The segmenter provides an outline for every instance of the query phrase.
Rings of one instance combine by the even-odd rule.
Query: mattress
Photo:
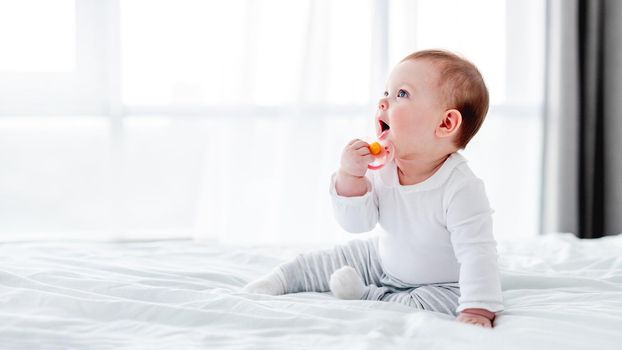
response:
[[[171,240],[124,243],[55,242],[0,243],[0,349],[160,349],[394,349],[399,348],[418,349],[620,349],[622,345],[622,235],[593,240],[580,240],[569,234],[559,233],[522,240],[499,241],[500,266],[506,310],[499,314],[492,330],[456,322],[449,316],[386,302],[337,300],[328,293],[301,293],[275,297],[243,293],[240,288],[248,281],[271,270],[275,265],[301,252],[322,247],[251,247],[198,243],[188,240]]]

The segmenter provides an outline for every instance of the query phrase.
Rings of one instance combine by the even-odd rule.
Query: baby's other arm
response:
[[[450,197],[447,212],[447,225],[457,261],[460,265],[459,279],[461,296],[459,302],[458,312],[474,311],[475,316],[468,315],[468,319],[479,319],[485,317],[492,322],[494,314],[503,310],[503,297],[497,258],[496,243],[492,231],[492,211],[486,195],[483,182],[479,179],[472,179],[460,184],[457,189],[449,191]]]

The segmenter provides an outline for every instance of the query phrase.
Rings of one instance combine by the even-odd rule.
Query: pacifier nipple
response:
[[[368,164],[368,169],[373,170],[377,170],[383,167],[387,163],[388,163],[393,159],[394,151],[392,143],[385,141],[374,141],[369,144],[369,148],[370,152],[374,158],[373,162]]]

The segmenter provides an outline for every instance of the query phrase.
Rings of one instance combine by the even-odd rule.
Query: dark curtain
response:
[[[582,238],[595,238],[622,232],[622,68],[622,1],[612,0],[550,0],[548,4],[547,45],[547,82],[543,195],[543,232],[555,231],[572,232]]]

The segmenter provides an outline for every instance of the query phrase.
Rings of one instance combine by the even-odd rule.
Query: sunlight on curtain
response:
[[[313,242],[348,238],[334,223],[327,194],[329,177],[337,165],[340,151],[349,138],[374,133],[371,120],[374,110],[370,107],[372,1],[237,1],[218,3],[186,0],[171,6],[171,1],[131,1],[122,3],[123,100],[135,113],[127,118],[129,143],[134,137],[132,132],[159,119],[171,127],[188,126],[192,132],[179,134],[180,139],[195,136],[199,143],[198,173],[194,212],[196,237],[241,243]],[[156,106],[188,111],[207,118],[182,122],[174,116],[141,116],[141,112],[160,114]],[[143,10],[145,6],[152,8],[147,15]]]
[[[155,113],[148,106],[167,106],[168,110],[208,116],[209,120],[182,122],[196,128],[202,151],[194,227],[198,237],[214,237],[231,242],[260,242],[264,243],[321,241],[347,238],[333,221],[327,190],[329,176],[336,169],[341,148],[351,138],[373,135],[372,120],[374,102],[383,90],[384,81],[371,81],[373,68],[372,23],[379,20],[388,26],[388,63],[391,67],[405,55],[419,48],[446,48],[467,56],[480,67],[487,80],[493,105],[502,105],[524,100],[531,107],[517,111],[492,109],[489,119],[466,153],[473,167],[486,182],[496,216],[497,235],[532,235],[537,232],[541,125],[538,107],[541,103],[541,88],[519,89],[508,83],[508,77],[523,71],[531,77],[527,84],[540,86],[538,71],[523,69],[532,56],[543,55],[537,24],[531,23],[532,43],[521,50],[510,51],[507,46],[519,44],[507,41],[514,32],[524,32],[507,11],[517,11],[516,2],[481,0],[469,2],[447,1],[389,1],[389,18],[377,19],[383,13],[374,8],[383,2],[363,1],[237,1],[216,5],[210,2],[182,1],[183,6],[172,6],[169,1],[133,1],[122,4],[124,102],[138,112]],[[532,0],[518,7],[543,22],[543,10]],[[129,116],[128,123],[149,123],[150,117]],[[329,112],[336,106],[356,106],[350,113]],[[182,124],[173,116],[163,116],[171,125]],[[325,106],[320,112],[314,112],[310,106]],[[216,110],[205,110],[195,106],[215,106]],[[255,106],[275,106],[263,112]],[[232,108],[227,106],[250,106],[245,110]],[[144,14],[144,6],[150,6],[151,12]],[[508,183],[517,184],[514,192]],[[219,108],[228,113],[219,115]]]
[[[23,72],[49,72],[70,71],[75,68],[75,0],[57,0],[53,2],[44,0],[21,0],[19,1],[0,1],[0,60],[0,71]]]
[[[338,1],[256,1],[240,0],[216,2],[194,0],[170,1],[129,0],[121,3],[122,18],[123,98],[126,105],[282,105],[306,103],[330,103],[345,105],[368,103],[370,78],[371,1],[342,0]]]
[[[489,86],[493,104],[483,128],[465,152],[474,171],[484,179],[495,214],[495,233],[498,237],[536,235],[538,227],[544,50],[544,4],[538,0],[416,0],[242,0],[220,1],[182,0],[119,0],[117,12],[96,0],[76,2],[78,17],[85,13],[95,20],[77,19],[78,34],[90,47],[67,48],[65,40],[53,46],[58,49],[45,64],[64,69],[54,55],[86,58],[89,64],[80,67],[100,95],[98,110],[110,111],[109,115],[85,116],[2,116],[0,126],[0,237],[19,237],[72,237],[102,239],[182,238],[213,239],[236,243],[309,243],[342,241],[353,237],[340,229],[333,218],[328,189],[330,174],[337,169],[341,150],[349,139],[374,135],[373,116],[389,70],[401,57],[421,48],[444,48],[461,53],[480,67]],[[77,93],[75,100],[52,98],[56,111],[65,103],[67,111],[84,99]],[[45,96],[22,96],[28,105],[47,106]],[[63,25],[47,33],[62,39],[70,21],[62,20]],[[118,37],[101,29],[118,23]],[[61,18],[54,15],[49,26]],[[85,24],[89,33],[79,32]],[[13,65],[10,74],[20,70]]]

